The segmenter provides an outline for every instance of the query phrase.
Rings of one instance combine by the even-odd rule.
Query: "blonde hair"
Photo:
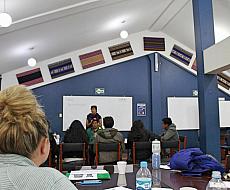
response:
[[[20,85],[16,85],[8,88],[0,92],[0,154],[17,154],[25,156],[31,159],[31,155],[36,149],[41,140],[42,137],[48,137],[48,126],[46,118],[44,113],[41,107],[32,92],[25,87]]]

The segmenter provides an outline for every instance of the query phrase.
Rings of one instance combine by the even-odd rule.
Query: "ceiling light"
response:
[[[124,30],[120,32],[120,36],[122,39],[126,39],[128,36],[128,32],[125,30]]]
[[[37,62],[35,58],[29,58],[28,61],[27,61],[29,66],[32,67],[36,66]]]
[[[5,13],[0,13],[0,26],[3,27],[9,27],[12,23],[12,18],[9,14]]]
[[[4,1],[4,10],[1,14],[0,12],[0,27],[9,27],[12,23],[12,17],[7,13],[6,12],[6,4],[5,0]]]

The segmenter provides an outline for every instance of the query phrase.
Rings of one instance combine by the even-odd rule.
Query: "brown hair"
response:
[[[0,154],[17,154],[25,156],[31,159],[31,154],[35,151],[39,144],[42,137],[48,137],[48,126],[45,115],[32,92],[25,87],[20,85],[16,85],[8,88],[0,92]]]

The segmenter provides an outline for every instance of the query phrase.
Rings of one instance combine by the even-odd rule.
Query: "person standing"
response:
[[[101,116],[97,113],[97,107],[96,105],[92,105],[91,108],[91,114],[90,112],[87,116],[86,123],[86,129],[91,128],[92,126],[93,120],[95,119],[99,121],[98,124],[99,127],[103,126],[102,125],[102,120]]]

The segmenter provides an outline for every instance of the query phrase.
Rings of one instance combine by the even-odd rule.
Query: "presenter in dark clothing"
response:
[[[93,120],[97,119],[95,120],[99,121],[98,126],[101,127],[102,125],[102,120],[101,116],[97,113],[97,107],[98,106],[94,105],[92,106],[91,107],[91,113],[87,115],[86,124],[86,129],[90,128],[91,126],[92,128],[92,124]]]

